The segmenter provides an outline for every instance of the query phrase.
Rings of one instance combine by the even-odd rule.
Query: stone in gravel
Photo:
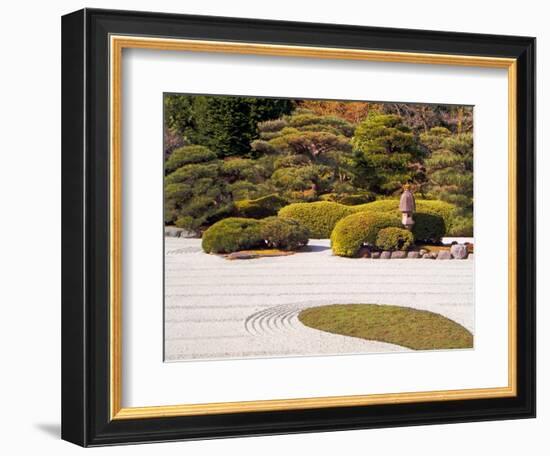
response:
[[[438,252],[437,259],[440,260],[448,260],[452,259],[451,252],[446,250],[441,250]]]
[[[196,238],[197,236],[193,233],[182,228],[177,227],[173,226],[167,226],[164,230],[166,238],[167,237],[173,237],[192,238]]]
[[[451,251],[450,249],[451,254],[454,259],[463,259],[467,258],[468,254],[468,250],[466,245],[460,244],[456,244],[451,246]]]
[[[470,260],[474,260],[474,253],[471,253],[469,254],[467,259]]]
[[[387,251],[382,251],[380,255],[380,259],[390,259],[391,257],[391,252]]]
[[[421,256],[423,257],[421,258],[426,259],[434,259],[434,257],[429,253],[427,253]]]
[[[393,253],[392,251],[391,258],[394,259],[402,259],[407,258],[407,252],[403,251],[394,251]]]
[[[165,227],[164,232],[165,232],[165,236],[170,237],[180,237],[181,232],[184,231],[182,228],[172,227]]]
[[[419,251],[419,255],[422,257],[424,257],[424,255],[428,253],[428,250],[424,249],[420,249]]]
[[[381,255],[380,252],[372,252],[371,254],[371,258],[374,259],[379,259]]]
[[[416,251],[410,251],[412,252],[408,252],[407,258],[412,259],[417,259],[421,257],[420,253]]]
[[[258,255],[251,253],[239,252],[235,252],[230,254],[225,257],[229,260],[236,260],[253,259],[258,257]]]

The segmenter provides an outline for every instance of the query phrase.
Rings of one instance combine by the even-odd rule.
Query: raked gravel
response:
[[[457,322],[473,332],[474,328],[473,276],[474,264],[473,260],[371,259],[350,259],[333,256],[329,247],[330,240],[310,240],[309,251],[288,256],[230,261],[220,256],[204,254],[200,246],[200,239],[192,239],[165,237],[165,361],[203,359],[320,355],[404,351],[408,349],[396,345],[331,334],[306,327],[296,318],[303,308],[331,304],[367,303],[399,305],[436,312]]]

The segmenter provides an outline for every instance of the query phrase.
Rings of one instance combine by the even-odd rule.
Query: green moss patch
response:
[[[306,326],[331,333],[394,344],[415,350],[457,349],[473,348],[473,335],[459,324],[447,318],[432,312],[397,306],[369,304],[344,304],[323,306],[305,309],[299,315],[299,320]]]

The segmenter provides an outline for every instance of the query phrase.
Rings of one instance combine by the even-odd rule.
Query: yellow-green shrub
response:
[[[465,237],[469,237],[473,236],[474,227],[473,224],[473,215],[465,216],[455,218],[451,227],[451,231],[447,234],[451,236]]]
[[[362,192],[364,193],[352,194],[344,194],[330,193],[324,194],[319,197],[320,200],[325,201],[337,202],[338,203],[350,206],[356,206],[371,202],[375,199],[375,194],[371,192]]]
[[[329,238],[331,233],[338,221],[351,214],[355,211],[351,206],[346,206],[339,203],[324,201],[310,203],[296,203],[283,207],[279,212],[279,217],[292,219],[297,221],[309,230],[310,238],[319,239]]]
[[[202,247],[205,252],[210,253],[229,253],[241,250],[250,249],[263,246],[264,242],[261,230],[261,224],[260,220],[232,217],[221,220],[210,227],[204,232],[202,239]]]
[[[400,227],[400,220],[391,214],[372,212],[358,212],[344,218],[337,223],[331,235],[331,244],[332,250],[335,255],[347,257],[352,257],[356,256],[360,248],[365,244],[369,244],[374,245],[378,234],[381,229],[389,227]]]
[[[418,199],[416,202],[416,211],[414,216],[416,223],[420,213],[441,217],[443,220],[443,232],[439,237],[449,233],[452,231],[453,222],[456,217],[456,206],[446,202],[438,200],[426,200]],[[388,213],[392,212],[399,216],[401,215],[399,208],[399,200],[395,199],[389,199],[385,200],[378,200],[370,203],[354,206],[354,209],[361,211],[371,211]],[[426,233],[425,223],[421,219],[420,224],[423,225],[418,231],[421,236],[416,239],[429,239],[431,236],[437,238],[437,234],[441,231],[439,225],[433,234],[429,234],[428,238],[423,237]],[[429,222],[425,216],[426,222]],[[432,218],[429,220],[436,220]]]
[[[308,244],[309,236],[309,231],[295,220],[276,217],[268,217],[261,220],[261,231],[262,237],[265,242],[267,247],[285,250],[295,250]]]
[[[382,228],[378,233],[375,244],[380,250],[401,250],[406,251],[413,244],[414,240],[413,234],[409,231],[405,229],[394,227]]]
[[[239,217],[251,218],[255,218],[257,219],[276,215],[281,208],[288,204],[288,201],[276,194],[273,194],[255,199],[248,199],[237,201],[235,203],[235,215]]]

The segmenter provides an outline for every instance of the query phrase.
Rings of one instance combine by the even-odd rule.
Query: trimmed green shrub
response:
[[[279,212],[279,217],[284,218],[292,219],[297,221],[309,230],[311,238],[318,239],[322,239],[329,238],[335,226],[340,220],[354,212],[351,207],[332,202],[324,201],[309,203],[296,203],[283,207]]]
[[[309,231],[297,221],[292,219],[287,219],[275,217],[269,217],[261,220],[261,234],[268,247],[285,250],[295,250],[308,244],[309,237]]]
[[[412,232],[416,241],[433,242],[439,242],[445,234],[445,224],[444,220],[441,216],[434,214],[420,212],[414,213],[414,219],[415,223],[412,228]]]
[[[450,233],[456,216],[456,206],[447,202],[436,200],[425,200],[419,199],[415,201],[416,203],[416,210],[414,217],[416,224],[418,224],[418,217],[420,213],[437,216],[443,219],[443,234],[439,235],[439,238],[446,234]],[[360,205],[353,208],[360,211],[390,212],[394,212],[396,215],[401,216],[399,209],[399,200],[395,199],[383,199]],[[427,239],[433,237],[438,238],[437,234],[441,232],[439,225],[434,230],[434,234],[431,234]],[[424,236],[424,226],[419,232]],[[416,239],[424,239],[422,236]]]
[[[206,147],[198,145],[192,145],[179,148],[173,151],[169,158],[166,160],[165,165],[166,172],[170,172],[187,164],[194,164],[207,162],[216,159],[216,154]]]
[[[319,199],[323,201],[328,201],[335,202],[349,206],[353,206],[362,205],[369,202],[374,201],[375,197],[374,193],[368,192],[365,192],[357,194],[347,194],[329,193],[321,195]]]
[[[235,202],[236,216],[240,217],[255,218],[257,219],[276,215],[281,208],[288,204],[288,201],[276,194],[273,194],[255,199],[248,199]]]
[[[464,237],[472,237],[474,229],[473,218],[470,214],[470,216],[461,216],[454,219],[451,228],[450,232],[448,234],[449,236]]]
[[[264,243],[261,231],[261,224],[260,220],[232,217],[217,222],[205,231],[202,238],[202,247],[205,252],[210,253],[229,253],[242,250],[262,247]]]
[[[401,250],[406,251],[413,244],[414,240],[413,234],[409,231],[405,229],[394,227],[388,227],[380,230],[377,235],[375,244],[379,249],[386,250]]]
[[[456,206],[450,203],[438,200],[416,200],[416,210],[419,212],[439,216],[444,220],[444,228],[443,235],[449,233],[452,229],[453,224],[457,215],[456,212],[457,210]]]
[[[331,245],[334,254],[339,256],[350,257],[356,256],[360,248],[365,244],[369,244],[374,245],[379,231],[384,228],[391,227],[400,227],[400,222],[396,217],[391,214],[378,213],[374,212],[358,212],[342,219],[336,225],[331,235]]]
[[[399,212],[399,200],[393,199],[382,199],[378,200],[364,204],[359,205],[355,207],[356,210],[361,211],[389,212]]]
[[[360,205],[374,201],[375,195],[371,193],[364,193],[360,194],[342,195],[337,201],[342,204],[352,206]]]

